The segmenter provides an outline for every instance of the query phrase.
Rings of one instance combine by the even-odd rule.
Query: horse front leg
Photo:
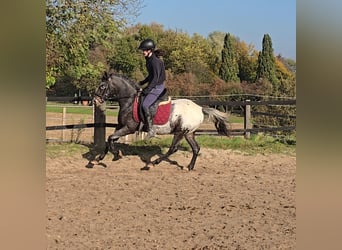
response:
[[[121,157],[122,159],[122,157],[119,151],[115,146],[115,142],[121,137],[119,136],[118,136],[114,134],[108,137],[108,140],[109,150],[114,156],[112,160],[113,161],[119,160]]]
[[[110,151],[114,156],[113,161],[120,160],[118,159],[122,158],[122,154],[120,150],[118,150],[115,146],[115,142],[121,137],[126,135],[131,134],[135,132],[135,130],[130,127],[126,126],[125,126],[115,131],[115,133],[109,136],[107,142],[108,140],[108,151]]]
[[[102,161],[109,151],[114,153],[114,159],[116,154],[118,158],[118,153],[115,153],[115,151],[114,142],[120,138],[118,137],[117,139],[114,135],[114,134],[109,136],[105,145],[105,149],[104,150],[96,159],[94,163],[100,163],[98,162]]]
[[[109,150],[109,146],[107,141],[105,144],[105,148],[103,152],[96,158],[96,162],[97,160],[98,162],[104,159],[104,158],[108,152]]]

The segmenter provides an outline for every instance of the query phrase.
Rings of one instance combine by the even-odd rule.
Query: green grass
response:
[[[229,122],[232,123],[243,123],[244,121],[244,117],[239,116],[235,115],[230,115],[229,118]]]
[[[84,106],[76,107],[78,106],[73,107],[69,107],[69,105],[66,109],[66,112],[72,114],[78,114],[91,115],[93,114],[93,110],[92,106]],[[63,112],[63,106],[46,106],[46,112],[61,113]],[[118,110],[111,109],[107,109],[106,111],[106,115],[109,116],[117,116],[118,114]]]
[[[196,140],[202,148],[223,149],[228,149],[245,153],[250,154],[256,154],[260,153],[264,154],[271,153],[278,153],[291,155],[295,155],[296,151],[295,138],[290,139],[286,140],[280,140],[276,138],[270,136],[259,134],[261,135],[252,135],[250,139],[246,139],[242,137],[235,136],[230,138],[205,135],[197,136]],[[167,148],[171,145],[172,137],[167,137],[160,139],[154,139],[148,144],[158,146],[163,148]],[[190,147],[186,141],[182,140],[180,147],[185,150],[190,151]],[[138,141],[132,144],[135,145],[146,145],[146,141]]]
[[[83,153],[87,152],[88,148],[86,145],[79,144],[75,143],[47,143],[46,146],[46,156],[50,157],[51,158],[55,158],[61,156],[72,156],[76,154]]]
[[[296,140],[295,136],[284,137],[281,139],[261,134],[257,135],[252,135],[250,139],[247,140],[242,137],[232,137],[230,138],[205,135],[197,136],[196,139],[199,144],[202,148],[227,149],[251,154],[264,153],[262,154],[271,153],[280,153],[292,155],[296,155]],[[51,143],[46,144],[47,151],[47,155],[51,157],[62,154],[72,154],[78,152],[78,153],[90,149],[80,144],[70,143],[63,143],[59,144]],[[134,150],[137,153],[145,147],[158,147],[163,148],[164,151],[168,149],[171,144],[172,136],[168,136],[161,139],[154,139],[150,142],[138,141],[130,145],[130,150]],[[67,113],[88,115],[92,115],[93,111],[92,106],[80,106],[70,107],[70,103],[67,108]],[[63,107],[67,104],[58,104],[50,103],[46,107],[46,112],[51,112],[62,113],[63,111]],[[243,117],[234,115],[231,115],[229,119],[230,123],[243,123]],[[106,109],[106,116],[117,116],[118,114],[117,109]],[[190,147],[184,139],[180,145],[181,149],[190,151]]]
[[[282,139],[282,140],[265,135],[260,134],[258,135],[252,135],[250,139],[246,139],[242,137],[233,137],[229,138],[205,135],[197,136],[196,139],[201,148],[222,149],[235,151],[240,153],[244,153],[249,155],[262,154],[283,154],[292,156],[296,156],[296,138],[290,136],[286,140]],[[125,147],[125,150],[129,151],[134,154],[145,153],[149,151],[154,151],[160,148],[165,153],[171,144],[172,136],[168,136],[160,139],[153,139],[150,141],[137,141],[129,145],[123,144],[117,146]],[[52,158],[60,156],[71,156],[77,153],[86,153],[92,146],[73,143],[46,143],[46,155]],[[190,147],[184,139],[179,146],[179,150],[191,151]]]

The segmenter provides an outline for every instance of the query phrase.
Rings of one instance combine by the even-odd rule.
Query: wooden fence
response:
[[[295,98],[290,100],[279,100],[257,101],[252,101],[248,100],[242,101],[194,101],[199,105],[203,106],[205,105],[215,107],[235,107],[239,106],[243,111],[244,120],[244,124],[243,129],[232,129],[231,132],[232,135],[245,135],[245,137],[249,139],[250,133],[266,132],[285,131],[292,131],[296,129],[296,126],[269,127],[265,127],[253,128],[251,122],[252,116],[257,116],[259,115],[276,117],[281,118],[285,118],[296,119],[295,115],[278,114],[262,112],[252,111],[251,108],[253,106],[265,106],[274,105],[295,106],[296,102]]]
[[[281,118],[297,119],[295,115],[279,114],[274,114],[263,112],[252,111],[252,106],[263,105],[275,105],[296,106],[296,99],[290,100],[280,100],[258,101],[252,101],[248,100],[242,101],[218,101],[196,100],[193,101],[202,106],[220,107],[240,107],[243,111],[244,122],[243,123],[243,128],[239,129],[230,129],[230,135],[243,135],[247,138],[249,138],[251,133],[284,131],[293,131],[297,128],[294,126],[272,127],[253,127],[251,119],[256,116],[271,116]],[[115,123],[107,123],[105,113],[93,106],[94,113],[93,111],[94,123],[77,124],[67,125],[46,126],[46,131],[53,130],[78,129],[87,128],[94,128],[94,144],[103,147],[105,140],[105,131],[106,127],[111,127],[115,128],[117,124]],[[57,98],[47,98],[47,101],[54,101],[73,102],[75,101],[74,97],[59,97]],[[200,134],[204,134],[217,135],[216,130],[210,130],[200,129],[195,133]]]

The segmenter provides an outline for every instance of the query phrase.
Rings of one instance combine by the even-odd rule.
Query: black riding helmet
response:
[[[138,48],[138,49],[143,50],[154,50],[155,48],[155,44],[153,40],[151,39],[145,39],[145,40],[141,42],[139,47]]]

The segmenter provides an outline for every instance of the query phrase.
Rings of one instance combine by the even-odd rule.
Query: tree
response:
[[[215,32],[211,32],[208,36],[208,41],[211,46],[212,49],[217,57],[221,57],[222,50],[224,45],[224,41],[226,34],[226,33],[218,31],[213,31]]]
[[[274,91],[276,91],[278,80],[276,76],[275,58],[274,56],[271,38],[268,34],[265,34],[262,41],[262,51],[259,53],[258,60],[257,75],[256,80],[265,78],[266,79],[271,82],[274,88]]]
[[[208,74],[210,70],[208,64],[210,56],[211,58],[210,50],[210,46],[207,40],[203,37],[198,34],[194,34],[191,38],[187,33],[181,32],[176,32],[168,30],[160,36],[158,46],[165,51],[164,61],[166,69],[170,69],[173,73],[178,74],[187,73],[191,73],[195,74],[197,78],[201,81],[206,81],[210,79],[211,74]]]
[[[264,94],[276,97],[285,97],[287,98],[295,96],[295,78],[293,73],[286,68],[282,61],[274,57],[271,38],[268,34],[265,34],[263,38],[262,45],[262,50],[259,54],[258,59],[257,80],[264,88],[266,90]],[[267,116],[258,116],[253,120],[258,124],[266,125],[271,126],[295,126],[295,120],[289,118],[285,116],[285,118],[278,118]],[[293,115],[295,114],[295,107],[273,106],[257,106],[255,111],[274,114]],[[281,133],[286,134],[286,131]]]
[[[64,1],[46,0],[46,33],[47,87],[49,87],[57,80],[55,78],[67,76],[72,80],[73,84],[79,88],[87,88],[89,81],[96,81],[102,72],[107,67],[100,61],[90,60],[90,52],[100,46],[109,49],[112,47],[112,39],[118,36],[119,28],[124,26],[127,15],[135,15],[140,6],[141,0],[111,0],[95,1],[73,0]]]
[[[258,55],[253,45],[247,45],[245,42],[241,41],[237,41],[236,45],[237,49],[237,51],[239,74],[240,82],[246,82],[250,83],[254,82],[254,81],[256,77],[256,72]]]
[[[237,82],[239,81],[238,74],[238,64],[236,58],[236,50],[233,37],[228,33],[227,33],[224,39],[224,45],[222,51],[222,61],[221,66],[219,70],[219,75],[224,81],[229,82]]]
[[[209,66],[213,73],[217,75],[218,75],[221,63],[221,56],[224,43],[224,40],[226,33],[218,31],[214,31],[208,35],[208,41],[211,49],[211,53],[212,55],[209,60]]]
[[[282,57],[280,54],[277,57],[276,55],[276,60],[279,60],[284,66],[287,70],[294,74],[296,73],[296,63],[293,59],[287,58]]]
[[[134,71],[138,68],[139,64],[139,58],[137,53],[136,53],[138,45],[137,46],[137,41],[131,36],[126,36],[119,39],[115,42],[115,49],[113,52],[114,54],[109,56],[109,61],[110,67],[119,72],[130,77],[131,77]]]

